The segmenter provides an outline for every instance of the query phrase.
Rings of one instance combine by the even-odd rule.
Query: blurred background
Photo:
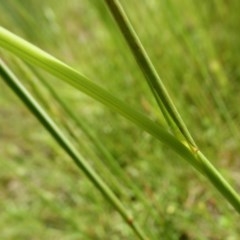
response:
[[[9,54],[1,49],[1,55],[25,85],[42,104],[92,166],[113,190],[127,208],[131,209],[135,221],[150,234],[152,239],[182,240],[186,239],[237,240],[240,235],[239,217],[214,188],[184,161],[169,149],[115,113],[80,92],[38,69],[32,69],[45,81],[56,90],[64,103],[71,108],[86,129],[90,129],[114,161],[113,165],[106,162],[102,152],[96,147],[96,143],[87,137],[84,129],[78,127],[61,108],[52,94],[36,76],[30,77],[19,68],[20,64]],[[142,1],[132,0],[120,0],[123,6],[166,87],[199,147],[234,187],[240,192],[240,168],[239,127],[240,117],[239,102],[240,80],[240,49],[239,14],[240,4],[238,0],[199,1],[155,0]],[[20,239],[24,240],[57,239],[65,240],[82,239],[135,239],[131,231],[121,218],[86,177],[71,161],[57,145],[51,137],[5,84],[0,80],[0,225],[1,239]],[[146,83],[126,44],[103,1],[95,0],[68,0],[24,0],[0,0],[0,19],[1,25],[67,63],[110,92],[137,110],[166,126]]]

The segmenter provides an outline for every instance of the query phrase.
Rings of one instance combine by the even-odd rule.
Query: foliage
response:
[[[234,239],[238,234],[237,217],[217,193],[211,191],[206,181],[197,179],[190,169],[177,156],[141,131],[98,104],[42,72],[37,73],[35,69],[23,71],[20,63],[14,64],[14,60],[4,53],[4,57],[19,75],[32,80],[36,74],[56,89],[68,107],[70,106],[86,125],[86,129],[94,129],[95,141],[89,141],[75,124],[69,120],[59,107],[59,103],[42,85],[34,81],[35,86],[30,82],[25,83],[45,106],[60,125],[64,127],[66,134],[76,142],[76,146],[92,166],[121,200],[133,213],[134,219],[152,238],[179,239],[217,238],[216,231],[226,239]],[[223,1],[214,7],[208,1],[197,5],[185,0],[181,5],[175,1],[150,2],[139,4],[139,9],[134,8],[135,1],[122,1],[133,24],[166,86],[198,144],[203,150],[235,185],[239,178],[237,174],[238,110],[236,103],[237,82],[238,72],[232,70],[234,65],[238,63],[238,57],[228,52],[227,44],[237,47],[237,32],[233,31],[236,15],[231,15],[227,22],[220,22],[238,3],[233,1],[229,7]],[[16,100],[3,86],[1,113],[8,118],[1,118],[1,125],[14,126],[1,131],[5,142],[0,154],[5,159],[14,159],[10,162],[3,161],[2,174],[4,218],[1,224],[5,238],[13,239],[15,235],[23,239],[31,238],[32,234],[45,238],[54,238],[73,239],[81,237],[88,239],[119,238],[132,238],[131,233],[114,212],[93,189],[83,176],[66,162],[59,161],[66,157],[58,153],[58,148],[33,120]],[[9,1],[1,6],[1,20],[4,26],[16,32],[84,72],[84,74],[136,109],[140,109],[152,119],[168,129],[139,71],[105,7],[99,1],[59,3],[46,1],[40,6],[29,4],[27,0],[22,6]],[[222,42],[222,31],[215,31],[220,27],[225,27],[231,37],[226,42]],[[118,164],[100,163],[99,159],[106,159],[106,154]],[[96,138],[107,148],[107,152],[96,146]],[[27,124],[17,121],[17,116],[31,122]],[[28,12],[36,13],[36,21],[32,20]],[[188,9],[188,14],[180,15],[184,9]],[[192,221],[197,224],[198,229],[192,228]],[[22,219],[21,225],[11,224]],[[32,200],[25,200],[28,195],[33,196]],[[97,219],[99,224],[89,225]],[[28,232],[29,225],[35,233]],[[53,159],[50,163],[41,159]],[[164,10],[159,17],[159,8]],[[35,168],[38,173],[30,173]],[[34,211],[29,215],[29,208]],[[31,70],[33,75],[29,77]]]

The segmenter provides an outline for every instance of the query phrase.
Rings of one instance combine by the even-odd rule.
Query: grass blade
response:
[[[5,82],[16,94],[24,103],[33,114],[41,123],[48,131],[58,143],[65,152],[70,156],[75,163],[87,176],[95,186],[105,197],[115,208],[121,215],[126,222],[133,230],[139,239],[146,240],[147,238],[143,232],[135,223],[132,218],[127,212],[122,204],[114,194],[95,172],[93,170],[83,158],[75,149],[72,145],[66,138],[47,114],[33,98],[30,94],[13,74],[9,68],[5,65],[3,61],[0,61],[0,73],[2,77]]]
[[[142,129],[154,136],[162,142],[171,147],[182,156],[192,163],[197,168],[198,164],[192,154],[186,146],[158,125],[128,105],[118,99],[102,88],[98,86],[89,80],[83,75],[57,59],[31,44],[3,28],[0,28],[0,46],[3,47],[29,63],[40,67],[57,77],[61,79],[88,95],[115,111],[116,111],[134,123]]]
[[[3,28],[0,28],[0,46],[10,51],[19,57],[28,62],[44,69],[55,76],[63,80],[71,85],[102,103],[111,109],[117,112],[134,123],[139,127],[147,132],[171,148],[187,161],[196,169],[209,179],[212,183],[232,205],[240,213],[240,197],[236,192],[226,181],[218,172],[205,157],[201,154],[199,150],[190,148],[171,135],[164,129],[140,113],[121,101],[105,90],[90,81],[84,76],[62,62],[31,44]],[[214,178],[208,178],[212,171]]]
[[[138,37],[126,15],[119,1],[117,0],[105,0],[106,4],[111,12],[127,42],[140,68],[145,76],[149,86],[161,110],[161,106],[159,102],[161,100],[168,113],[171,117],[175,123],[177,127],[185,138],[188,143],[194,147],[196,147],[195,143],[185,124],[177,110],[168,93],[165,87],[146,52],[141,43]],[[167,118],[165,112],[162,114]],[[165,120],[169,123],[168,119]]]

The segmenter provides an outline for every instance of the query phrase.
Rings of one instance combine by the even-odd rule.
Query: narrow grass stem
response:
[[[0,74],[5,82],[15,93],[24,103],[32,113],[41,123],[48,131],[66,153],[70,156],[75,163],[87,176],[96,187],[115,208],[120,214],[126,222],[132,229],[138,237],[142,240],[147,240],[147,238],[143,232],[136,224],[125,208],[119,200],[114,194],[111,190],[88,164],[67,139],[53,121],[41,107],[24,87],[17,78],[5,64],[0,59]]]
[[[141,42],[133,28],[119,1],[117,0],[105,0],[106,4],[108,7],[118,25],[134,56],[140,68],[145,76],[151,90],[159,105],[158,96],[167,110],[167,111],[186,140],[191,146],[196,147],[196,145],[183,120],[182,119],[170,97],[165,87],[153,65],[144,48]]]
[[[93,131],[90,125],[83,120],[78,118],[74,111],[66,104],[62,98],[58,95],[56,90],[34,69],[28,66],[18,59],[14,59],[21,69],[27,75],[29,79],[38,79],[45,87],[60,106],[63,110],[76,125],[80,129],[81,129],[86,136],[93,144],[102,159],[113,177],[120,177],[123,183],[128,185],[139,198],[144,202],[145,206],[151,207],[141,191],[136,185],[122,169],[117,161],[111,154]],[[115,184],[119,192],[123,192],[121,186]],[[46,103],[44,104],[49,107],[49,106],[43,98],[39,98]],[[37,87],[33,87],[35,91],[38,92]],[[37,93],[38,96],[41,97],[41,93]],[[71,130],[70,134],[73,132]],[[77,139],[74,140],[78,141]],[[33,85],[35,84],[30,84]]]

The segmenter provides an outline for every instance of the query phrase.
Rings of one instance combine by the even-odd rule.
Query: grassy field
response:
[[[107,150],[107,154],[114,159],[114,165],[109,165],[102,152],[92,143],[75,123],[70,121],[57,102],[40,82],[28,80],[11,56],[1,49],[1,56],[10,62],[11,67],[37,99],[41,101],[52,117],[62,128],[88,162],[105,181],[128,209],[133,213],[134,219],[146,232],[150,239],[183,240],[207,239],[214,240],[236,240],[240,237],[239,216],[210,183],[171,150],[114,112],[109,110],[99,103],[42,71],[38,72],[53,88],[57,89],[64,102],[75,112],[77,117],[92,131]],[[142,42],[182,116],[198,145],[236,190],[240,192],[240,162],[239,131],[240,114],[239,105],[240,51],[239,15],[238,11],[240,4],[238,0],[225,1],[155,0],[148,1],[122,0],[121,2]],[[0,233],[1,239],[18,239],[22,240],[59,239],[63,240],[84,239],[137,239],[119,215],[85,176],[70,160],[38,122],[4,83],[0,81]],[[24,38],[72,66],[125,102],[167,128],[163,118],[134,59],[103,1],[96,0],[68,1],[51,0],[33,1],[8,0],[0,3],[0,20],[2,26]]]

